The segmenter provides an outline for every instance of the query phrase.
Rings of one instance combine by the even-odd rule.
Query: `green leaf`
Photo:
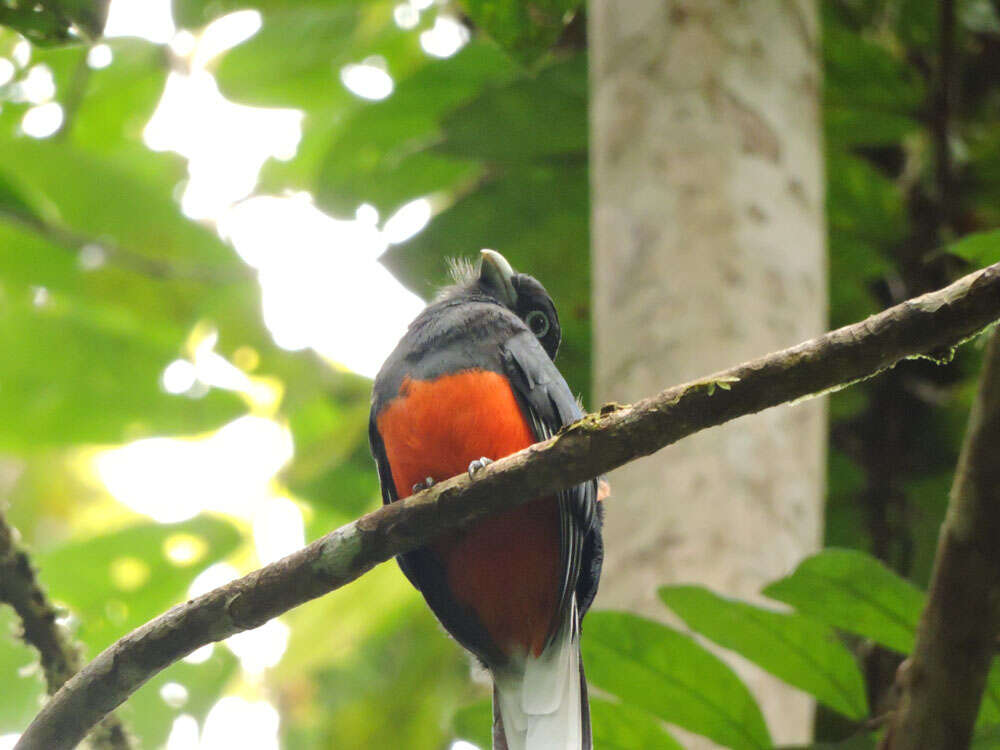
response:
[[[342,172],[343,163],[337,169],[339,175],[333,175],[324,167],[331,162],[325,161],[318,188],[321,192],[317,202],[337,214],[348,215],[362,203],[370,203],[386,217],[413,199],[455,190],[474,182],[481,170],[479,166],[473,162],[424,150],[405,154],[405,148],[400,152],[386,154],[384,159],[378,158],[349,175]]]
[[[872,109],[857,108],[846,106],[828,105],[823,108],[824,130],[827,147],[844,149],[859,146],[880,146],[898,144],[907,136],[920,128],[919,122],[906,115]]]
[[[171,5],[172,15],[175,23],[179,28],[194,29],[200,28],[218,17],[234,11],[246,8],[247,4],[239,0],[172,0]]]
[[[116,151],[113,158],[77,148],[70,143],[16,138],[4,144],[4,166],[45,200],[45,219],[27,224],[0,220],[0,258],[10,305],[3,310],[3,338],[24,353],[0,363],[0,382],[7,390],[2,443],[13,448],[71,442],[115,442],[156,432],[196,432],[215,427],[243,411],[241,401],[229,393],[213,392],[201,401],[165,394],[157,383],[164,367],[179,356],[188,333],[200,321],[215,323],[232,347],[269,341],[256,310],[259,303],[256,285],[235,253],[211,231],[184,218],[172,197],[173,182],[144,166],[149,160],[134,151]],[[87,243],[98,256],[96,267],[80,265],[80,251]],[[50,303],[32,308],[32,297],[42,287]]]
[[[261,106],[290,106],[305,110],[301,141],[296,155],[289,161],[268,160],[261,174],[261,189],[279,193],[288,189],[309,190],[319,195],[319,203],[323,206],[323,186],[316,179],[331,153],[342,136],[366,138],[368,132],[363,125],[354,126],[354,117],[374,105],[395,102],[407,78],[424,68],[438,63],[423,52],[418,41],[420,30],[430,24],[436,9],[423,12],[421,24],[414,30],[401,30],[392,18],[396,2],[342,2],[298,3],[267,2],[260,8],[264,17],[261,32],[224,55],[215,74],[222,90],[229,98]],[[375,57],[393,79],[396,89],[385,101],[372,103],[350,92],[341,80],[341,70],[348,64],[361,62]],[[352,165],[363,167],[357,177],[366,186],[379,186],[382,182],[375,177],[365,183],[372,165],[365,151],[358,153],[348,146],[346,153]],[[352,215],[363,198],[351,196],[346,209],[333,211]],[[423,113],[435,97],[431,92],[427,101],[401,111]],[[410,192],[401,197],[390,188],[396,206],[421,194]],[[429,165],[424,161],[408,176],[418,181]],[[341,172],[347,180],[356,179],[354,168]]]
[[[315,98],[318,93],[325,98],[337,94],[347,99],[338,75],[340,66],[349,61],[343,54],[360,22],[358,5],[354,3],[332,3],[328,4],[303,4],[297,8],[266,14],[261,30],[247,41],[228,52],[220,61],[217,73],[221,88],[227,96],[251,105],[264,106],[308,107],[318,104]]]
[[[359,105],[338,129],[319,167],[316,188],[317,204],[335,213],[352,213],[360,202],[368,202],[387,213],[408,201],[426,194],[451,189],[470,180],[479,169],[473,160],[455,155],[430,151],[427,146],[440,140],[440,122],[448,113],[491,85],[508,81],[514,71],[509,61],[493,47],[474,41],[450,58],[429,62],[398,82],[396,90],[387,100]]]
[[[970,133],[967,146],[969,151],[968,160],[971,172],[974,176],[976,188],[969,194],[970,206],[974,211],[978,226],[989,227],[1000,227],[1000,159],[995,158],[1000,149],[1000,133],[997,128],[981,127]]]
[[[865,474],[855,461],[842,451],[831,447],[827,460],[827,496],[824,511],[825,543],[830,546],[864,545],[870,538],[864,508],[859,507],[858,498],[865,485]],[[831,422],[836,424],[839,419],[850,419],[868,407],[868,392],[863,388],[850,388],[838,392],[830,398]],[[855,394],[861,394],[861,398],[856,398]],[[842,403],[847,398],[848,404]]]
[[[898,0],[897,13],[895,17],[895,29],[900,46],[904,49],[913,50],[914,54],[920,51],[931,52],[936,46],[937,41],[938,13],[937,4],[923,0]]]
[[[830,548],[804,560],[792,574],[767,586],[762,592],[767,596],[795,607],[799,612],[825,623],[871,639],[884,646],[904,654],[912,651],[916,627],[924,604],[924,595],[920,590],[869,555],[853,550]]]
[[[440,626],[397,571],[381,565],[392,576],[370,587],[367,595],[354,598],[350,607],[343,601],[340,608],[351,623],[360,626],[356,633],[345,634],[340,619],[335,634],[330,631],[328,596],[316,604],[328,614],[324,622],[318,613],[314,620],[315,629],[296,628],[297,620],[292,620],[292,638],[300,640],[305,660],[290,677],[289,687],[303,686],[303,674],[311,675],[310,696],[303,695],[316,718],[284,730],[282,747],[315,748],[447,748],[451,733],[443,720],[452,707],[469,699],[468,664],[457,645],[441,633]],[[290,642],[288,656],[277,669],[287,676],[292,646]],[[332,654],[326,649],[330,638],[342,641]],[[383,606],[373,606],[373,593],[376,601],[385,600]],[[383,621],[387,610],[393,613],[391,620]],[[369,575],[356,583],[364,585]],[[296,616],[308,608],[296,609]],[[372,616],[379,625],[372,628]],[[400,595],[406,585],[407,596]]]
[[[175,22],[180,28],[197,29],[220,17],[236,11],[253,8],[266,15],[292,10],[306,6],[313,6],[317,8],[332,8],[339,5],[358,5],[362,0],[255,0],[251,2],[247,0],[172,0],[172,14]]]
[[[907,114],[915,113],[924,98],[923,86],[913,67],[905,63],[900,45],[894,48],[840,24],[828,10],[824,15],[823,36],[824,78],[824,102],[828,104]]]
[[[689,637],[663,625],[627,613],[597,612],[588,617],[582,644],[589,680],[600,689],[615,696],[625,705],[646,711],[665,721],[709,738],[725,746],[739,750],[746,748],[771,748],[771,740],[759,708],[746,687],[724,662]]]
[[[452,725],[457,739],[463,739],[476,745],[480,748],[490,748],[492,744],[492,706],[490,698],[463,707],[457,710],[453,716]]]
[[[947,512],[950,490],[954,476],[954,457],[949,456],[951,464],[932,474],[912,479],[904,485],[907,500],[912,513],[911,524],[910,579],[923,589],[928,585],[938,547],[938,539],[942,520]],[[939,423],[927,425],[928,435],[961,435],[960,431],[954,432]],[[969,406],[955,403],[950,407],[961,412],[963,430],[968,416]],[[932,467],[929,461],[920,460],[918,464],[925,472]],[[942,420],[945,415],[945,409],[938,409],[934,416]],[[945,453],[946,447],[939,452]]]
[[[103,31],[109,10],[110,0],[46,0],[44,5],[54,9],[62,17],[83,30],[92,37],[99,37]]]
[[[29,197],[26,188],[15,180],[13,176],[0,171],[0,221],[6,217],[28,222],[36,221],[41,219],[40,212],[36,202],[40,201],[40,196]]]
[[[1000,659],[994,658],[988,673],[982,701],[976,725],[980,728],[990,725],[1000,726]]]
[[[1000,261],[1000,229],[969,234],[948,245],[947,251],[960,257],[978,266],[986,266]]]
[[[95,238],[106,238],[138,255],[157,258],[196,259],[204,267],[223,267],[233,264],[234,254],[212,231],[186,219],[171,194],[174,186],[150,177],[123,161],[111,161],[60,142],[22,138],[0,139],[4,168],[47,197],[58,212],[61,226]]]
[[[513,57],[524,63],[532,63],[546,53],[562,34],[564,26],[582,4],[579,0],[537,0],[527,3],[517,0],[462,0],[463,7],[476,26],[488,34]]]
[[[0,448],[20,453],[33,448],[78,443],[115,443],[156,433],[189,433],[211,429],[245,411],[242,402],[236,396],[215,389],[201,399],[166,394],[158,383],[164,367],[181,353],[177,348],[134,328],[131,320],[119,318],[106,309],[87,308],[52,295],[40,307],[20,295],[0,306],[0,350],[18,354],[0,358]],[[40,300],[50,294],[39,289],[32,293]]]
[[[104,68],[88,70],[83,94],[68,126],[73,143],[80,149],[126,158],[134,173],[148,174],[149,166],[163,171],[163,162],[173,166],[175,171],[167,176],[173,185],[186,173],[180,169],[182,159],[172,154],[155,154],[143,145],[143,131],[163,93],[169,66],[168,54],[165,47],[134,38],[120,38],[105,41],[112,53],[112,62]],[[71,95],[67,90],[61,90],[64,99]],[[71,77],[65,89],[74,83]],[[86,51],[80,50],[81,58],[80,63]]]
[[[39,11],[27,5],[20,5],[16,7],[9,7],[3,4],[0,8],[0,27],[6,26],[20,33],[37,44],[78,43],[78,40],[70,36],[68,25],[51,12]]]
[[[659,721],[644,711],[623,704],[592,697],[590,699],[593,742],[594,746],[603,750],[682,750],[682,745],[665,730]]]
[[[122,160],[134,174],[142,174],[168,180],[170,191],[186,174],[186,164],[178,154],[151,152],[143,143],[143,130],[162,94],[168,68],[167,54],[164,47],[136,38],[118,38],[103,42],[111,50],[112,62],[104,68],[92,69],[87,64],[88,47],[80,46],[33,49],[31,63],[45,66],[51,71],[55,87],[55,99],[64,107],[65,121],[56,139],[46,139],[51,148],[56,148],[55,140],[65,141],[84,151],[95,152]],[[20,135],[20,123],[31,102],[4,101],[0,116],[0,135],[14,139]]]
[[[445,117],[442,122],[443,138],[436,150],[454,155],[494,162],[530,161],[543,157],[562,157],[577,156],[581,162],[586,161],[588,140],[587,119],[587,56],[581,54],[545,68],[535,76],[519,78],[505,86],[487,89],[480,95]]]
[[[889,246],[901,239],[904,228],[904,217],[901,194],[898,186],[864,160],[833,149],[827,152],[827,197],[826,201],[830,231],[833,237],[838,233],[848,233],[857,239],[879,246]]]
[[[373,469],[368,443],[368,422],[370,381],[359,377],[353,378],[364,393],[317,393],[313,399],[288,411],[289,421],[296,449],[296,460],[283,473],[281,479],[297,497],[308,499],[315,513],[307,529],[310,537],[319,535],[365,512],[380,502],[378,479]]]
[[[831,327],[835,328],[856,322],[880,311],[882,307],[871,292],[875,284],[890,270],[890,266],[878,246],[848,231],[831,230],[829,234],[830,291]]]
[[[80,44],[81,36],[73,31],[73,26],[93,38],[101,36],[106,20],[110,0],[47,0],[43,3],[5,3],[0,6],[0,25],[5,25],[20,32],[33,43],[39,45],[62,44]]]
[[[231,553],[237,546],[241,536],[231,524],[215,518],[200,517],[177,524],[140,523],[123,529],[80,541],[71,541],[51,551],[34,556],[42,579],[53,600],[66,604],[80,620],[79,637],[87,646],[92,657],[123,635],[184,600],[191,582],[201,570]],[[182,540],[198,552],[198,557],[178,564],[167,557],[167,551],[174,540]],[[86,560],[87,575],[81,575],[80,562]]]
[[[242,264],[234,256],[226,266],[216,267],[219,273],[231,273],[242,281],[226,284],[214,279],[209,265],[204,279],[185,277],[185,266],[175,267],[169,259],[149,258],[150,268],[143,267],[144,258],[90,248],[92,265],[83,264],[80,248],[59,227],[46,224],[29,225],[34,231],[0,221],[0,265],[6,290],[13,300],[29,300],[33,288],[44,287],[56,301],[69,306],[65,313],[101,319],[103,325],[122,335],[130,335],[163,348],[160,357],[176,358],[190,329],[201,320],[234,306],[246,313],[252,313],[257,304],[255,284],[248,278],[242,280]],[[242,326],[245,333],[249,327],[245,317]],[[150,271],[160,269],[162,276]]]
[[[659,589],[659,596],[692,630],[747,658],[784,681],[810,694],[826,705],[850,718],[860,719],[868,715],[864,681],[853,657],[831,629],[800,615],[778,612],[736,600],[721,597],[699,586],[667,586]]]
[[[1000,750],[1000,724],[994,724],[989,726],[978,728],[974,734],[969,750]]]
[[[292,3],[269,10],[263,9],[263,24],[258,34],[226,53],[219,64],[216,73],[221,90],[228,97],[250,105],[294,107],[313,113],[325,112],[338,119],[353,107],[365,103],[345,87],[340,76],[343,66],[373,57],[382,57],[392,78],[403,77],[428,61],[421,48],[417,32],[401,30],[393,20],[393,11],[397,3],[391,0],[374,0],[370,2],[332,2]]]

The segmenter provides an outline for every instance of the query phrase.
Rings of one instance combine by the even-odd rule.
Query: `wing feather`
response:
[[[503,362],[514,391],[532,426],[537,441],[547,439],[563,427],[582,417],[583,412],[562,376],[533,334],[523,331],[509,338],[502,347]],[[561,574],[558,598],[558,616],[549,636],[550,641],[557,636],[568,615],[573,597],[582,578],[596,588],[596,577],[589,573],[590,560],[584,560],[586,544],[595,531],[597,486],[595,481],[588,481],[559,493]],[[591,602],[593,591],[579,591],[579,601]]]

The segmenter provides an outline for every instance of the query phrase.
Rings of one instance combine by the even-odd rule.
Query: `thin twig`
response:
[[[0,208],[0,220],[13,224],[44,237],[56,245],[69,251],[77,251],[88,246],[99,247],[109,262],[120,267],[154,279],[167,280],[189,280],[211,284],[235,283],[253,278],[253,271],[247,266],[221,268],[182,263],[176,260],[168,260],[152,257],[120,246],[108,237],[96,238],[56,224],[31,214],[10,209]]]
[[[17,545],[14,530],[7,522],[4,513],[0,509],[0,601],[8,604],[14,609],[22,624],[22,639],[38,651],[48,693],[53,694],[80,669],[83,663],[80,646],[57,620],[58,612],[37,581],[27,553]],[[119,719],[111,714],[91,736],[95,747],[116,750],[128,750],[131,746],[127,733]]]
[[[69,681],[38,715],[15,746],[20,750],[56,750],[73,747],[93,724],[124,701],[148,679],[201,646],[260,625],[294,607],[349,583],[382,561],[425,544],[446,531],[594,477],[656,451],[696,432],[770,407],[830,391],[875,375],[909,356],[949,357],[951,349],[1000,317],[1000,263],[965,277],[944,289],[906,301],[864,321],[702,379],[669,389],[633,405],[610,406],[571,425],[552,438],[488,465],[472,479],[465,475],[446,480],[405,500],[381,508],[329,534],[296,553],[171,610],[120,639]]]

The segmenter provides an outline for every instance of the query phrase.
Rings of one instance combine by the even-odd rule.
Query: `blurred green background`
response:
[[[377,481],[366,443],[369,378],[421,303],[446,277],[445,259],[494,247],[547,285],[564,319],[560,369],[586,401],[590,389],[586,12],[579,2],[280,0],[114,0],[101,38],[107,5],[76,0],[30,7],[0,2],[0,501],[32,554],[40,577],[89,656],[177,602],[281,556],[379,504]],[[852,322],[1000,258],[1000,15],[991,0],[958,1],[955,64],[960,91],[944,145],[933,106],[938,4],[930,0],[824,0],[822,10],[831,327]],[[852,625],[851,618],[816,607],[802,570],[775,585],[774,596],[800,610],[779,623],[699,589],[665,588],[662,598],[690,626],[819,698],[818,740],[841,740],[882,700],[913,629],[924,587],[981,356],[975,344],[961,348],[947,368],[917,360],[832,397],[826,543],[870,553],[898,576],[866,557],[821,555],[811,563],[843,576],[885,577],[883,592],[907,625]],[[487,689],[394,566],[386,564],[347,588],[171,667],[140,690],[120,714],[146,748],[447,748],[460,737],[485,743]],[[593,707],[600,748],[676,747],[661,722],[674,723],[733,747],[768,747],[770,741],[753,699],[727,667],[682,634],[608,612],[590,618],[588,668],[605,698]],[[13,612],[0,607],[0,746],[8,746],[37,710],[44,689],[33,651],[18,640]],[[773,633],[823,652],[827,667],[771,662]],[[983,727],[1000,720],[1000,681],[994,674]],[[717,703],[715,713],[684,703],[695,687]],[[946,148],[952,168],[943,183],[933,154]],[[767,626],[747,635],[746,621],[759,615]]]

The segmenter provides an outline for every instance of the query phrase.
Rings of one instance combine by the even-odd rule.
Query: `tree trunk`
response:
[[[826,307],[818,13],[814,0],[766,3],[713,0],[594,0],[590,5],[594,306],[594,362],[596,399],[624,402],[813,335],[825,329]],[[826,423],[824,404],[819,400],[793,407],[783,407],[706,432],[613,474],[606,529],[607,560],[598,606],[627,609],[662,619],[668,614],[655,596],[659,584],[697,581],[723,593],[752,598],[765,583],[785,573],[821,542]],[[736,666],[758,696],[776,742],[798,742],[811,736],[812,702],[744,662]]]

